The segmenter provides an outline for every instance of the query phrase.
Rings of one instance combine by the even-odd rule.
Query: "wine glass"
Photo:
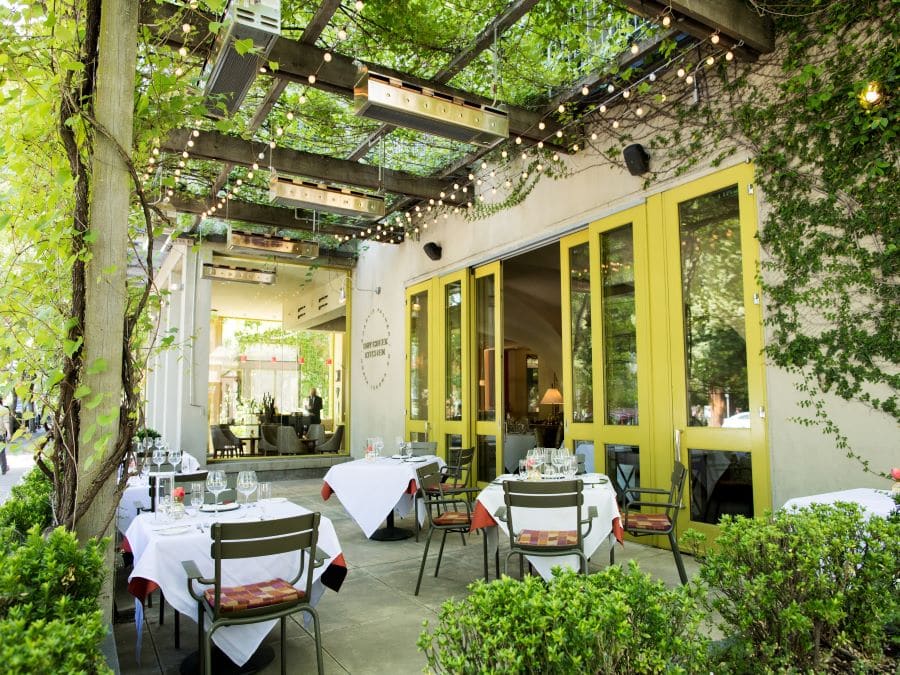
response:
[[[236,486],[239,493],[243,494],[245,499],[244,502],[246,506],[249,502],[249,496],[257,490],[258,482],[255,471],[241,471],[238,475]]]
[[[405,445],[404,440],[402,436],[397,436],[395,440],[397,449],[397,453],[402,456],[405,454]]]
[[[156,465],[156,473],[159,474],[161,465],[165,462],[166,454],[161,447],[156,447],[153,451],[151,458],[154,465]]]
[[[218,502],[219,496],[227,487],[225,472],[221,470],[213,470],[208,472],[207,481],[207,489],[215,495],[215,510],[218,510]]]
[[[375,442],[375,449],[376,457],[382,456],[384,448],[384,442],[382,438],[378,437]]]
[[[168,454],[169,460],[173,466],[174,471],[177,473],[182,460],[182,454],[181,450],[176,448],[171,450]]]
[[[568,455],[564,450],[557,448],[551,449],[551,461],[555,470],[555,474],[559,476],[563,474],[563,467]]]

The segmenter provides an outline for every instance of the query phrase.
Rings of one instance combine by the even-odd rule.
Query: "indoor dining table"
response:
[[[139,640],[143,611],[143,602],[154,589],[161,588],[167,602],[178,612],[197,621],[198,611],[197,601],[188,593],[187,575],[181,561],[194,560],[204,576],[212,577],[214,569],[211,553],[211,524],[215,522],[243,522],[283,518],[306,514],[310,510],[284,499],[270,499],[258,504],[242,505],[235,510],[200,514],[173,520],[151,513],[143,513],[134,518],[125,535],[134,557],[134,566],[129,579],[129,592],[136,597],[136,618]],[[222,569],[224,585],[233,586],[278,577],[289,577],[296,572],[298,552],[270,556],[226,561]],[[326,589],[339,590],[348,570],[332,521],[323,516],[320,521],[318,547],[327,557],[325,563],[314,570],[311,603],[317,604]],[[255,624],[227,626],[216,631],[212,641],[238,666],[247,662],[276,623],[274,620]]]
[[[393,519],[395,510],[403,518],[413,507],[418,486],[416,469],[430,462],[437,462],[441,467],[445,464],[443,460],[433,455],[404,458],[398,455],[391,457],[377,457],[361,459],[332,466],[324,477],[321,493],[324,500],[329,499],[332,494],[336,494],[344,508],[368,538],[385,541],[404,539],[413,535],[412,531],[395,527]],[[424,510],[417,513],[420,523],[424,522]],[[387,519],[386,527],[379,528],[380,524]]]
[[[615,490],[607,477],[601,474],[584,474],[576,477],[584,482],[583,492],[584,496],[583,517],[590,505],[596,507],[598,515],[593,519],[590,531],[584,539],[584,554],[590,559],[596,552],[601,544],[611,536],[621,544],[624,536]],[[505,536],[507,524],[494,518],[498,510],[505,505],[504,498],[503,481],[520,481],[519,475],[503,474],[493,481],[480,492],[477,498],[472,518],[472,530],[483,528],[488,551],[497,553],[501,531]],[[572,530],[576,511],[572,508],[548,509],[515,508],[514,521],[517,529],[558,530]],[[550,556],[525,556],[529,563],[543,578],[550,580],[553,566],[565,566],[576,570],[580,566],[576,555]]]

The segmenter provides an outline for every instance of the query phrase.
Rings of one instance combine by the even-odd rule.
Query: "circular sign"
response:
[[[380,388],[386,379],[390,362],[390,327],[386,317],[380,308],[371,310],[364,322],[362,332],[361,369],[366,384],[373,390]]]

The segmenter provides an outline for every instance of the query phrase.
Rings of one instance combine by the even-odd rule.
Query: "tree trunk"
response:
[[[115,472],[98,487],[93,478],[103,473],[104,464],[114,453],[119,434],[119,409],[123,394],[123,336],[126,307],[126,275],[131,186],[128,162],[132,145],[133,110],[138,6],[137,0],[103,0],[101,7],[100,31],[94,113],[97,124],[94,134],[93,176],[90,221],[91,244],[85,277],[85,309],[82,383],[91,390],[82,400],[80,415],[77,502],[93,499],[91,505],[74,525],[80,540],[112,534],[110,515],[115,513]],[[111,615],[113,549],[111,544],[107,550],[109,575],[99,600],[108,620]]]

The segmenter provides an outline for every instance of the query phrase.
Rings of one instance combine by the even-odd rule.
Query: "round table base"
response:
[[[414,531],[389,525],[377,530],[371,535],[370,539],[377,541],[396,541],[408,539],[414,536]]]
[[[238,666],[217,647],[213,644],[211,671],[217,675],[246,675],[259,672],[275,660],[275,651],[271,646],[265,645],[260,646],[247,662],[242,666]],[[198,650],[187,656],[180,665],[180,675],[193,675],[200,672],[200,654]]]

